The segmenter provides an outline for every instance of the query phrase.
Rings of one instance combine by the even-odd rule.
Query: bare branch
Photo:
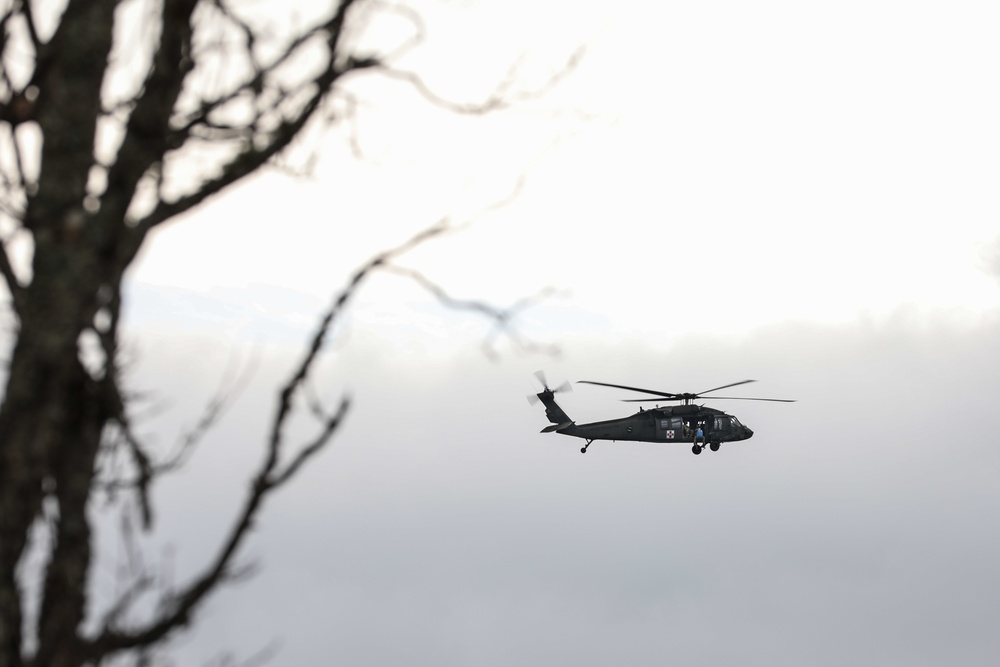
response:
[[[220,419],[243,383],[221,388],[179,443],[178,452],[162,461],[135,430],[134,396],[124,395],[118,340],[123,276],[151,228],[194,207],[265,166],[274,165],[291,145],[319,122],[354,121],[359,101],[340,85],[349,74],[372,70],[405,81],[431,102],[460,113],[485,113],[542,95],[575,67],[579,52],[538,90],[519,89],[519,60],[485,101],[465,105],[438,97],[415,73],[393,70],[388,64],[424,40],[426,27],[411,8],[383,1],[333,0],[324,19],[280,41],[278,53],[233,0],[161,0],[147,6],[158,14],[141,53],[153,55],[147,72],[128,82],[122,102],[104,84],[130,68],[115,61],[121,31],[120,0],[69,0],[48,44],[38,38],[34,0],[8,0],[0,17],[0,37],[17,27],[19,45],[34,45],[33,71],[26,86],[10,67],[0,68],[1,121],[11,128],[12,155],[4,163],[5,210],[32,238],[37,270],[29,287],[22,286],[6,246],[0,241],[0,273],[8,286],[19,327],[0,410],[0,664],[95,664],[130,648],[142,663],[170,634],[189,625],[212,592],[249,572],[237,560],[270,494],[289,483],[331,442],[350,410],[349,396],[325,408],[309,391],[330,332],[370,274],[383,268],[404,275],[430,291],[444,306],[478,313],[494,324],[485,344],[490,355],[494,339],[507,335],[519,349],[541,349],[521,337],[513,319],[542,294],[504,308],[454,296],[419,272],[394,265],[411,248],[459,228],[447,217],[361,265],[328,304],[300,359],[277,394],[260,461],[229,526],[204,568],[182,586],[166,588],[142,602],[158,603],[152,618],[136,613],[153,580],[130,556],[127,581],[88,637],[93,541],[87,503],[101,490],[128,489],[123,534],[130,541],[136,517],[148,530],[154,518],[150,486],[159,475],[182,466],[195,445]],[[50,563],[42,583],[38,617],[22,622],[21,591],[13,569],[29,544],[25,528],[49,502],[58,505]],[[391,11],[410,23],[400,43],[379,54],[353,53],[345,30],[352,9]],[[172,166],[205,146],[218,150],[217,172],[203,166],[192,189],[168,194]],[[79,336],[98,333],[105,367],[91,376],[80,363]],[[291,437],[291,420],[306,409],[317,419],[316,431],[300,442]],[[214,84],[198,78],[203,70],[212,75],[213,57],[242,68],[235,82],[225,73]],[[21,152],[35,147],[15,127],[31,119],[40,131],[40,157]],[[503,205],[521,190],[523,175],[506,198],[485,210]],[[37,651],[27,646],[23,635],[39,638]],[[308,73],[290,72],[302,57]]]
[[[151,214],[137,223],[137,230],[143,236],[149,229],[194,207],[259,169],[288,146],[311,119],[326,96],[333,81],[350,71],[373,67],[373,63],[361,61],[351,61],[345,71],[332,71],[322,78],[324,85],[305,105],[298,117],[285,121],[271,133],[269,142],[261,148],[254,148],[248,145],[234,159],[224,166],[220,175],[202,183],[199,189],[172,202],[161,202]]]
[[[281,647],[279,642],[273,641],[261,649],[245,658],[239,660],[230,652],[224,653],[214,658],[209,662],[205,663],[203,667],[263,667],[271,662],[273,658],[277,655]]]
[[[14,170],[13,179],[8,178],[5,172],[4,177],[4,186],[13,189],[15,195],[26,196],[35,184],[29,184],[24,166],[24,157],[17,137],[16,126],[17,118],[9,124],[9,139],[13,156]],[[25,220],[24,205],[15,205],[19,210],[12,210],[9,206],[5,206],[9,215],[23,225]],[[17,106],[22,103],[17,100],[23,99],[23,95],[17,96],[11,106]],[[14,114],[29,113],[22,110],[14,110]]]
[[[346,121],[348,136],[348,142],[353,156],[359,160],[365,160],[367,159],[360,143],[357,116],[357,111],[360,103],[357,97],[344,91],[340,96],[346,107],[342,114],[343,120]],[[332,123],[333,118],[329,119]]]
[[[137,600],[152,589],[155,579],[147,575],[143,575],[134,581],[119,597],[109,610],[103,615],[102,626],[110,626],[118,624],[123,617]]]
[[[16,277],[9,259],[6,248],[6,243],[0,240],[0,272],[11,295],[12,305],[15,315],[19,315],[24,307],[24,288]]]
[[[255,37],[249,27],[234,15],[223,3],[215,0],[214,5],[218,7],[223,14],[237,25],[241,32],[247,33],[247,51],[255,74],[249,79],[232,87],[229,91],[210,99],[202,100],[197,109],[186,118],[175,121],[177,126],[176,135],[186,136],[193,127],[206,122],[212,112],[235,100],[248,92],[256,94],[262,91],[268,78],[299,53],[301,48],[326,31],[339,24],[335,23],[337,15],[331,20],[322,22],[302,31],[267,65],[260,65],[253,52]],[[348,5],[356,0],[349,0]]]
[[[129,115],[124,139],[114,163],[107,172],[108,187],[103,203],[105,226],[117,228],[125,217],[129,204],[139,182],[153,164],[157,163],[174,144],[174,138],[169,131],[169,120],[187,75],[195,66],[190,54],[193,32],[191,18],[197,5],[197,0],[171,0],[164,3],[161,13],[162,25],[160,43],[154,54],[152,65]]]
[[[419,75],[413,72],[386,67],[377,69],[379,73],[389,78],[399,80],[409,84],[428,101],[438,106],[458,114],[480,115],[508,108],[516,104],[539,98],[550,91],[576,68],[586,52],[585,47],[579,47],[567,60],[563,67],[559,68],[548,80],[536,89],[513,92],[510,90],[516,81],[520,63],[515,62],[504,77],[485,100],[476,103],[458,102],[444,98],[433,91]]]
[[[554,289],[550,288],[545,289],[533,296],[521,299],[507,308],[499,308],[478,300],[455,298],[423,274],[413,269],[386,264],[385,270],[410,279],[432,294],[440,303],[449,308],[479,313],[493,322],[493,326],[483,345],[485,353],[494,360],[497,356],[493,344],[498,336],[505,335],[522,351],[535,352],[542,352],[553,355],[558,353],[558,346],[546,345],[526,340],[518,331],[515,321],[516,316],[528,308],[554,293]]]
[[[173,631],[188,624],[192,616],[209,593],[233,577],[233,560],[238,549],[249,533],[259,511],[269,494],[292,479],[307,461],[317,454],[330,440],[349,410],[349,399],[345,397],[336,411],[325,420],[319,434],[301,449],[282,470],[280,461],[284,443],[283,431],[292,412],[293,399],[305,382],[321,350],[331,327],[366,278],[393,258],[449,230],[448,219],[442,219],[398,246],[374,257],[357,270],[345,287],[336,297],[321,321],[304,356],[292,376],[279,393],[277,410],[272,422],[265,458],[254,480],[243,507],[216,557],[207,569],[181,592],[166,599],[163,613],[143,628],[127,632],[108,624],[98,637],[87,643],[86,654],[96,660],[122,650],[152,646],[162,641]]]
[[[334,414],[327,418],[320,433],[315,437],[313,441],[303,448],[290,463],[286,465],[283,471],[272,476],[269,482],[269,488],[277,488],[289,481],[309,459],[319,452],[322,447],[326,445],[346,415],[350,405],[350,400],[345,397]]]
[[[426,33],[426,27],[423,18],[413,7],[393,2],[372,2],[367,5],[368,11],[372,13],[378,11],[399,15],[414,27],[414,34],[378,59],[385,63],[390,63],[399,58],[425,41]]]
[[[142,515],[144,530],[150,530],[153,522],[152,506],[149,500],[149,490],[153,481],[162,475],[181,470],[191,453],[237,400],[257,368],[254,360],[240,371],[225,374],[218,389],[206,406],[197,422],[181,436],[174,451],[163,460],[154,462],[148,453],[146,447],[136,435],[129,415],[128,402],[122,397],[119,387],[121,374],[115,366],[109,366],[108,377],[114,378],[108,386],[118,428],[119,442],[126,446],[136,469],[135,477],[97,481],[98,487],[109,493],[124,489],[135,491]]]
[[[24,15],[29,36],[37,54],[41,52],[44,46],[37,32],[36,23],[33,12],[31,0],[22,0],[19,4]]]

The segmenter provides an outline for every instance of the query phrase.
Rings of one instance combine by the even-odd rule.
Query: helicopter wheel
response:
[[[586,447],[582,447],[580,451],[585,454],[587,452],[587,448]]]
[[[709,446],[711,450],[711,451],[715,452],[719,450],[720,447],[720,443],[715,442],[711,442]]]
[[[697,444],[696,444],[692,446],[692,452],[696,455],[697,455],[701,454],[703,447]]]

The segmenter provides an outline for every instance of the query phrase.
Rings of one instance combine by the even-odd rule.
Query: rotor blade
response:
[[[721,400],[751,400],[758,401],[781,402],[798,402],[794,399],[778,399],[766,398],[744,397],[704,397],[704,400],[708,401]],[[652,402],[666,400],[682,400],[678,399],[662,398],[664,399],[622,399],[621,402]],[[700,400],[697,396],[694,400]]]
[[[617,388],[654,395],[672,398],[680,398],[682,395],[671,393],[651,390],[621,385],[592,381],[578,381],[578,383],[583,383],[609,387]]]
[[[748,383],[755,382],[755,380],[746,380],[734,383],[725,385],[711,389],[696,393],[697,396],[722,389],[740,385]]]
[[[547,388],[547,383],[545,374],[543,370],[539,370],[534,373],[535,377],[539,380],[543,387]]]
[[[781,402],[797,402],[797,399],[779,399],[767,398],[745,397],[723,397],[718,396],[714,397],[705,397],[705,400],[715,401],[716,400],[751,400],[758,401]]]
[[[566,392],[572,392],[572,386],[569,381],[565,381],[565,382],[555,389],[554,388],[553,393]]]
[[[534,394],[530,394],[526,396],[529,403],[529,404],[533,406],[540,402],[540,399]]]

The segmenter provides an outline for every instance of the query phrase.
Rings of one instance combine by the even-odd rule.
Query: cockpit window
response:
[[[738,420],[734,417],[726,415],[728,416],[717,416],[715,419],[715,429],[720,430],[728,430],[732,428],[736,428],[740,426]]]

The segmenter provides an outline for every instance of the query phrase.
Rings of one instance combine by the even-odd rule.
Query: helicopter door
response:
[[[686,439],[687,435],[682,420],[678,417],[664,418],[659,420],[660,431],[660,436],[666,440],[679,440]]]

